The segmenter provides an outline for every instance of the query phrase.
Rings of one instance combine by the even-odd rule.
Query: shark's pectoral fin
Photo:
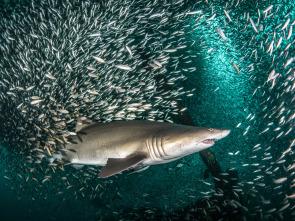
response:
[[[147,156],[145,153],[140,153],[140,152],[131,155],[125,158],[109,158],[106,165],[101,169],[99,176],[101,178],[105,178],[114,175],[130,168],[137,165],[137,164],[141,162],[148,157]]]

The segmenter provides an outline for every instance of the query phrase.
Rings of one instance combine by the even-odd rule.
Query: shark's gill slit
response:
[[[152,147],[155,154],[155,158],[159,158],[160,160],[161,156],[157,146],[157,135],[153,135],[155,136],[152,136]]]
[[[168,157],[168,156],[165,151],[163,145],[163,136],[161,136],[160,139],[160,148],[162,149],[164,156],[164,157]]]

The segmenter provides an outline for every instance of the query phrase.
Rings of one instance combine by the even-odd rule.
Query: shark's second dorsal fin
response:
[[[76,128],[75,132],[79,132],[80,131],[84,128],[94,124],[95,124],[97,123],[93,121],[86,119],[88,120],[85,120],[81,122],[77,122],[76,127]]]
[[[99,176],[101,178],[105,178],[114,175],[130,168],[136,165],[141,162],[147,158],[147,154],[140,152],[132,154],[131,155],[125,158],[109,158],[106,165],[101,169]]]

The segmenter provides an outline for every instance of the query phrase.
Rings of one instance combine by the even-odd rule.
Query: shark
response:
[[[172,123],[138,120],[131,121],[117,121],[106,123],[85,123],[77,126],[76,130],[76,134],[69,137],[69,142],[53,154],[52,160],[57,160],[69,164],[78,169],[86,165],[103,166],[98,176],[100,178],[106,178],[122,172],[129,169],[136,171],[143,171],[152,165],[168,163],[179,159],[183,157],[206,149],[214,145],[215,141],[219,140],[225,137],[230,133],[230,129],[221,129],[189,126]]]

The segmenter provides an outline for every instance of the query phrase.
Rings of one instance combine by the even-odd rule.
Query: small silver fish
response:
[[[217,30],[219,35],[220,35],[223,40],[227,41],[226,37],[223,32],[219,27],[216,27]]]
[[[283,178],[278,179],[273,182],[276,184],[280,184],[286,181],[287,179],[287,177],[283,177]]]
[[[101,63],[105,63],[105,59],[104,61],[102,58],[94,56],[92,56],[95,60]]]
[[[123,70],[131,71],[132,69],[132,68],[126,65],[120,64],[116,65],[114,65],[115,67]]]
[[[252,26],[256,33],[258,33],[258,31],[254,22],[251,17],[249,18]]]
[[[224,12],[226,16],[230,21],[231,22],[233,22],[231,18],[226,10],[224,10]]]
[[[45,100],[35,100],[30,103],[33,105],[34,105],[39,103]]]

